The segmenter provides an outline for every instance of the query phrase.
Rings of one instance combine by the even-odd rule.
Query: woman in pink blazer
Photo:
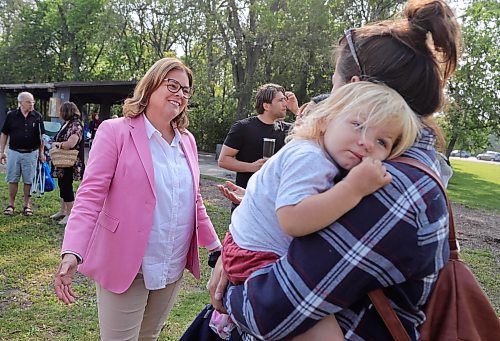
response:
[[[220,249],[220,242],[205,209],[199,190],[199,173],[196,142],[188,130],[187,103],[193,92],[192,71],[175,58],[164,58],[155,63],[136,86],[133,97],[126,100],[123,108],[124,118],[103,121],[96,136],[83,180],[78,190],[74,207],[67,223],[61,252],[62,260],[54,280],[55,291],[58,298],[67,304],[76,301],[71,286],[76,270],[96,281],[101,339],[156,339],[172,306],[180,286],[183,269],[187,268],[196,278],[200,277],[198,244],[212,251]]]

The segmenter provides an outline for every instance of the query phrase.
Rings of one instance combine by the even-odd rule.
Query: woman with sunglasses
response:
[[[75,204],[67,223],[61,252],[62,260],[54,280],[55,291],[58,298],[67,304],[75,302],[75,295],[72,289],[73,278],[77,270],[95,281],[96,285],[101,340],[156,340],[178,293],[184,268],[190,270],[196,278],[200,277],[198,243],[211,251],[220,250],[220,242],[205,209],[199,190],[199,173],[196,142],[188,129],[187,103],[193,92],[192,71],[176,58],[165,58],[156,62],[138,83],[132,97],[125,101],[122,118],[105,121],[101,124],[91,150],[84,178],[77,192]]]
[[[334,314],[346,338],[350,340],[392,340],[391,335],[367,295],[371,291],[382,287],[412,341],[419,338],[418,327],[425,319],[423,308],[432,290],[439,271],[448,259],[450,253],[448,243],[448,213],[444,196],[437,183],[422,171],[405,164],[390,161],[384,164],[393,177],[392,182],[365,198],[353,209],[333,224],[314,234],[293,240],[286,255],[275,263],[251,275],[243,285],[230,286],[225,295],[224,304],[235,323],[245,332],[265,340],[300,338],[310,341],[316,339],[309,333],[312,327],[325,321],[325,317]],[[424,127],[416,141],[402,156],[419,161],[439,173],[438,159],[435,145],[441,136],[438,128],[432,121],[432,114],[439,110],[443,102],[443,89],[448,78],[455,71],[458,55],[459,27],[451,10],[443,0],[410,0],[406,5],[404,19],[385,21],[346,31],[338,47],[336,70],[333,80],[333,91],[347,83],[363,80],[385,84],[397,91],[420,118]],[[227,283],[219,261],[216,265],[209,287],[215,309],[225,311],[221,298]],[[232,186],[225,193],[236,200],[244,191]]]

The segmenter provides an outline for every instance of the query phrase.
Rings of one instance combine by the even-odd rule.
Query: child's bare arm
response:
[[[381,161],[368,158],[364,158],[362,162],[351,170],[345,179],[340,182],[330,189],[322,193],[310,196],[299,203],[295,205],[281,207],[277,211],[278,220],[284,232],[294,237],[303,236],[318,231],[332,223],[357,205],[363,197],[390,183],[392,177],[386,170]]]

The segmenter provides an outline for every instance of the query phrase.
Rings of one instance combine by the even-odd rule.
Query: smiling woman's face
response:
[[[189,88],[189,78],[185,71],[181,70],[172,70],[167,73],[164,81],[160,85],[151,95],[146,110],[148,117],[159,115],[161,119],[170,122],[184,110],[188,101],[183,95],[183,91],[181,88],[177,93],[172,93],[168,88],[169,82],[177,82],[182,87]]]

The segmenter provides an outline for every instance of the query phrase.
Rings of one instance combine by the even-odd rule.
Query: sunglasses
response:
[[[168,78],[164,80],[167,81],[167,88],[170,92],[175,93],[180,92],[178,91],[182,90],[182,96],[187,99],[191,98],[194,93],[194,89],[193,87],[189,87],[183,86],[177,81],[173,79]]]
[[[350,50],[352,56],[356,64],[357,65],[361,76],[363,73],[362,68],[359,61],[355,48],[352,36],[352,32],[356,30],[352,28],[348,30],[347,29],[344,33],[344,36],[346,40]]]

